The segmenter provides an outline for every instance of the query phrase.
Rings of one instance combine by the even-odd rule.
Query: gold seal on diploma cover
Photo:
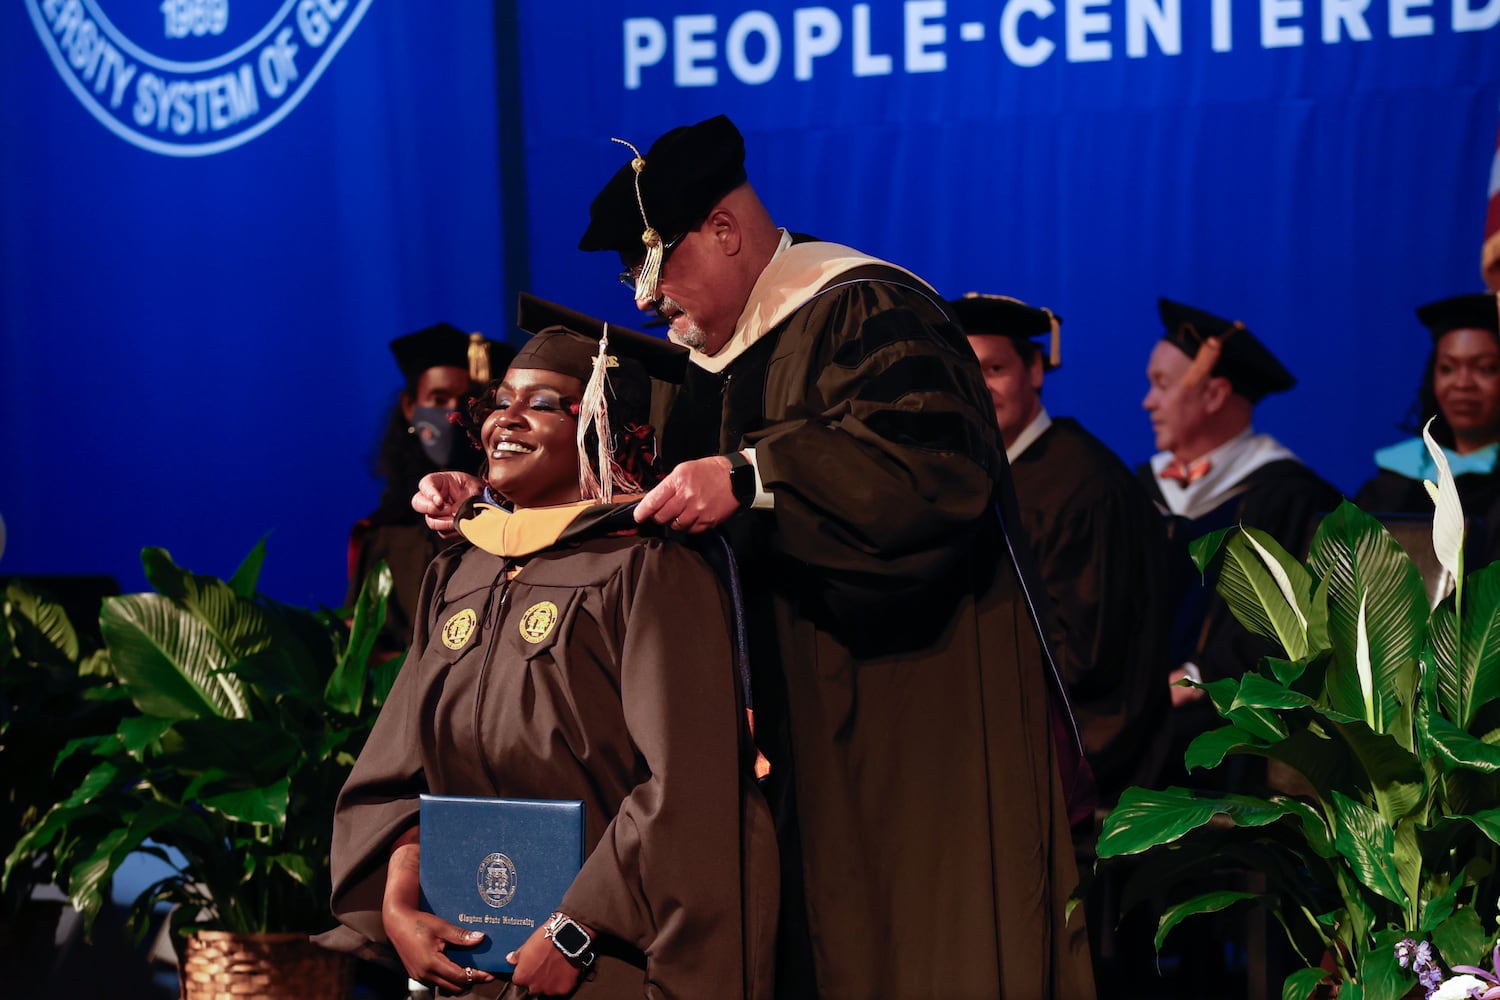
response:
[[[527,642],[539,643],[549,635],[556,623],[558,616],[558,609],[552,602],[544,601],[533,605],[525,611],[520,621],[519,628],[522,636]]]
[[[441,634],[443,643],[449,648],[455,650],[460,649],[467,644],[474,633],[477,620],[476,612],[472,609],[465,609],[451,616],[443,626]]]

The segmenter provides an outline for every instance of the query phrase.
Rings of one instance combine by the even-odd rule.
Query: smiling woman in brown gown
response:
[[[632,496],[596,502],[579,486],[578,409],[600,345],[598,336],[556,326],[537,333],[474,411],[488,465],[486,496],[467,507],[459,528],[467,540],[440,554],[425,578],[412,651],[338,802],[335,819],[333,908],[343,925],[322,943],[403,964],[413,978],[471,996],[683,997],[769,997],[777,902],[776,848],[768,812],[750,774],[727,602],[714,572],[692,548],[634,525]],[[464,970],[444,953],[474,942],[467,931],[418,909],[418,795],[422,793],[582,800],[585,804],[585,862],[558,909],[591,932],[597,958],[586,972],[577,968],[537,930],[517,952],[514,980]],[[651,433],[645,425],[649,390],[626,331],[609,329],[608,384],[613,487],[629,494],[650,485]],[[469,610],[478,623],[456,650],[442,640],[445,622]],[[545,602],[558,609],[545,635],[523,634],[522,617]]]

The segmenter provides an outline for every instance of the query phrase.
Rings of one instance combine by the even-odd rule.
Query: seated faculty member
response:
[[[1007,296],[970,293],[950,304],[976,354],[988,388],[1010,466],[1023,527],[1037,559],[1051,607],[1049,637],[1064,677],[1103,806],[1112,804],[1126,786],[1152,784],[1165,753],[1167,635],[1171,612],[1165,591],[1142,583],[1165,577],[1168,554],[1163,521],[1133,472],[1114,452],[1070,417],[1052,417],[1043,402],[1044,381],[1060,366],[1060,317]]]

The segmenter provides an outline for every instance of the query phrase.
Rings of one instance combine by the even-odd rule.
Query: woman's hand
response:
[[[387,935],[411,978],[449,992],[464,992],[475,984],[492,981],[495,977],[488,972],[459,966],[445,955],[446,946],[472,947],[483,939],[483,933],[462,929],[433,914],[420,910],[419,843],[404,839],[391,853],[382,909],[383,926]]]
[[[429,528],[443,537],[452,538],[457,536],[457,530],[453,520],[464,500],[482,493],[483,482],[475,476],[460,471],[439,471],[423,477],[412,500],[412,506],[415,511],[424,515]]]
[[[532,994],[544,996],[566,996],[575,990],[581,977],[583,970],[572,964],[546,936],[545,925],[533,932],[519,949],[509,954],[505,960],[515,965],[512,981]],[[588,928],[583,929],[593,937],[593,931]]]

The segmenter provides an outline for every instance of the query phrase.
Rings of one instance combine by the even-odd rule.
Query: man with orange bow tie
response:
[[[1150,357],[1147,372],[1150,388],[1142,403],[1150,417],[1159,451],[1137,473],[1168,522],[1168,533],[1177,552],[1179,606],[1173,636],[1171,690],[1179,746],[1219,721],[1200,688],[1176,684],[1185,678],[1198,682],[1243,674],[1272,649],[1240,626],[1190,562],[1187,542],[1237,522],[1267,531],[1291,553],[1302,558],[1319,519],[1338,504],[1342,496],[1273,437],[1253,431],[1253,409],[1265,396],[1291,389],[1296,380],[1244,324],[1162,298],[1158,307],[1165,330]]]

